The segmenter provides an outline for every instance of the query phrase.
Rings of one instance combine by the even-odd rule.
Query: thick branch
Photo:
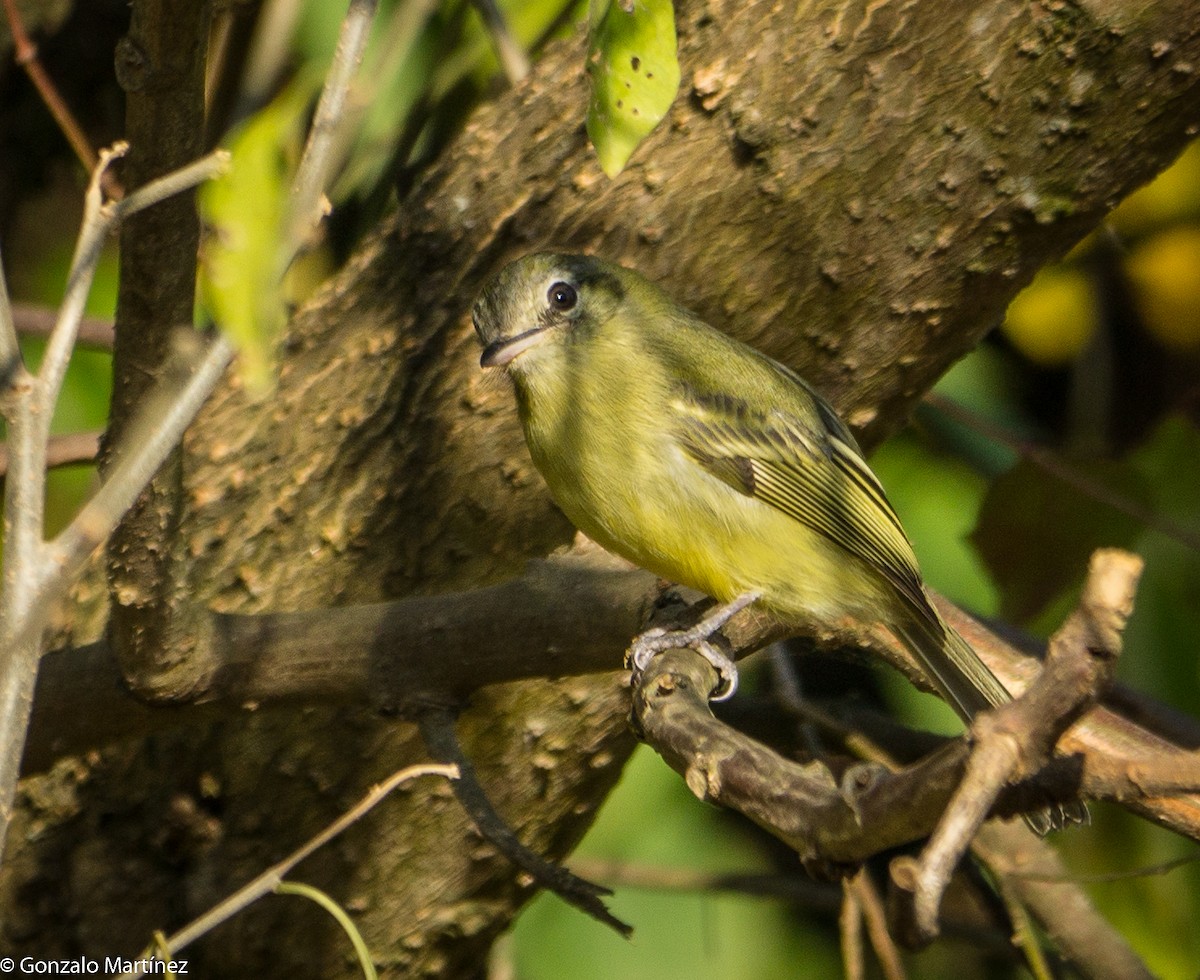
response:
[[[24,763],[27,772],[43,769],[60,755],[82,751],[122,738],[245,711],[289,705],[354,704],[395,707],[433,697],[464,698],[484,685],[534,677],[572,675],[618,669],[630,637],[639,630],[658,593],[654,577],[595,550],[530,563],[523,577],[485,589],[364,606],[252,616],[210,615],[207,644],[218,668],[186,704],[151,706],[129,694],[111,650],[104,644],[49,653],[43,658]]]
[[[113,390],[108,431],[102,445],[101,472],[111,464],[110,454],[135,423],[137,407],[163,370],[171,354],[172,331],[193,321],[199,225],[193,194],[185,193],[121,225],[119,286],[113,354]],[[118,45],[115,60],[118,80],[126,92],[126,134],[130,145],[125,174],[126,186],[133,190],[198,158],[204,150],[204,68],[210,13],[209,3],[192,0],[134,0],[128,34]],[[174,452],[126,515],[108,545],[112,617],[109,633],[125,666],[125,674],[149,690],[172,671],[186,672],[191,625],[175,621],[181,597],[177,531],[184,505],[181,454]]]
[[[127,693],[112,655],[104,644],[52,653],[43,659],[25,763],[26,771],[42,769],[57,757],[126,737],[242,712],[289,705],[344,703],[392,708],[433,698],[464,698],[488,685],[535,677],[553,677],[617,670],[630,638],[642,628],[661,595],[655,578],[589,546],[583,550],[529,563],[524,576],[489,588],[374,605],[254,616],[211,615],[206,642],[217,669],[188,703],[150,707]],[[1200,754],[1099,706],[1064,739],[1066,757],[1041,773],[1039,787],[1052,798],[1068,798],[1075,793],[1137,805],[1140,813],[1200,840],[1200,799],[1177,795],[1200,786]],[[897,805],[905,819],[889,816],[885,836],[927,833],[958,778],[961,758],[937,763],[951,785],[926,788],[930,806]],[[956,617],[1006,684],[1037,666],[961,613]],[[748,610],[725,627],[734,647],[743,654],[790,633],[786,626]],[[847,827],[847,843],[839,843],[833,830],[825,844],[841,860],[863,846],[860,828]],[[1002,799],[1001,813],[1016,813],[1030,804],[1019,787]],[[870,789],[865,805],[889,807],[890,785]],[[1200,741],[1200,731],[1173,731],[1172,737],[1187,744]],[[703,730],[714,721],[706,706],[690,723]],[[678,739],[679,753],[685,753],[688,739]]]
[[[915,765],[893,774],[875,763],[853,766],[838,783],[822,761],[801,766],[714,718],[707,704],[716,676],[710,664],[688,651],[669,651],[655,658],[639,678],[634,694],[633,721],[646,741],[682,776],[696,797],[737,810],[794,848],[807,865],[818,868],[854,862],[924,835],[933,826],[960,780],[967,756],[966,743],[956,742]]]

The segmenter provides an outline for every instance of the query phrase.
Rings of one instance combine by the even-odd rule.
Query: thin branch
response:
[[[119,221],[227,172],[230,165],[230,155],[228,151],[218,149],[182,167],[145,184],[121,200],[108,202],[107,209],[114,221]]]
[[[0,566],[3,570],[3,588],[0,592],[0,640],[6,647],[0,654],[0,664],[9,656],[18,656],[12,641],[23,622],[31,617],[31,611],[35,609],[36,577],[43,540],[43,520],[45,504],[45,468],[47,431],[42,417],[46,412],[41,398],[39,381],[26,370],[23,360],[19,359],[9,365],[4,378],[7,388],[1,400],[7,425],[7,476],[4,500],[5,536]]]
[[[1013,942],[1025,955],[1026,964],[1035,980],[1053,980],[1053,975],[1048,965],[1045,952],[1035,927],[1033,919],[1018,893],[1006,878],[999,876],[997,884],[999,893],[1013,925]],[[1057,914],[1052,916],[1052,921],[1058,918]],[[1078,891],[1077,887],[1071,890]]]
[[[51,308],[27,303],[13,303],[12,308],[12,319],[18,336],[49,337],[58,318],[57,311]],[[104,351],[111,351],[113,343],[113,323],[111,319],[83,316],[79,321],[76,339],[77,345]]]
[[[670,867],[646,865],[575,855],[567,864],[575,872],[602,881],[615,888],[633,888],[660,892],[703,893],[727,893],[756,898],[769,898],[791,903],[803,909],[833,915],[840,909],[842,898],[841,884],[815,880],[801,873],[713,872],[690,867]],[[996,956],[1013,960],[1014,952],[1007,932],[980,924],[977,917],[960,917],[951,911],[944,925],[946,935],[964,939]],[[865,908],[869,935],[872,928],[873,914],[869,903]],[[887,925],[885,920],[881,925],[886,932]]]
[[[575,854],[566,863],[576,873],[607,882],[613,887],[627,887],[659,892],[696,893],[725,893],[758,898],[773,898],[795,903],[805,908],[828,913],[836,912],[841,902],[840,884],[817,881],[801,873],[711,871],[692,866],[658,866]]]
[[[1055,946],[1073,963],[1083,976],[1108,980],[1149,980],[1151,973],[1121,935],[1097,910],[1054,846],[1027,832],[1023,826],[992,821],[985,825],[973,845],[974,852],[986,865],[990,873],[1002,879],[1004,890],[1016,898],[1049,935]]]
[[[94,462],[98,453],[101,434],[98,430],[52,436],[48,442],[45,460],[46,469]],[[0,444],[0,479],[6,475],[8,464],[8,452],[6,446]]]
[[[40,601],[51,603],[61,596],[95,549],[102,544],[173,449],[223,375],[235,352],[225,336],[216,336],[204,347],[189,333],[180,332],[177,353],[165,370],[165,382],[151,392],[128,428],[121,448],[114,452],[103,483],[65,530],[49,545]]]
[[[378,0],[351,0],[343,22],[333,60],[328,71],[293,186],[290,217],[286,242],[294,250],[306,244],[315,232],[326,212],[322,202],[332,171],[337,164],[334,135],[345,112],[345,104],[352,80],[363,58]]]
[[[291,43],[304,8],[288,0],[268,0],[263,3],[257,16],[244,69],[239,80],[236,107],[231,114],[230,123],[237,123],[269,100],[274,91],[279,87],[293,50]]]
[[[43,405],[50,408],[57,401],[87,297],[90,292],[100,251],[113,224],[104,210],[100,179],[103,172],[127,151],[127,144],[119,142],[101,152],[99,162],[90,180],[84,199],[84,215],[67,279],[67,288],[38,373]],[[48,433],[49,417],[43,423]]]
[[[483,21],[492,41],[509,84],[515,86],[529,73],[530,66],[529,58],[510,30],[506,17],[494,0],[472,0]]]
[[[1042,767],[1050,757],[1061,733],[1092,704],[1107,681],[1121,648],[1121,635],[1130,614],[1143,563],[1135,556],[1115,550],[1102,550],[1094,554],[1080,605],[1052,639],[1048,662],[1034,685],[1015,701],[980,716],[971,729],[976,744],[961,785],[921,856],[916,885],[914,921],[917,929],[929,937],[936,935],[939,904],[951,876],[1002,789]]]
[[[13,657],[25,661],[32,655],[18,637],[29,637],[41,627],[36,614],[38,583],[44,569],[42,557],[45,498],[46,453],[52,416],[74,342],[75,335],[98,260],[101,245],[109,226],[104,219],[100,174],[125,150],[122,143],[103,153],[85,193],[84,215],[71,264],[65,296],[36,376],[30,376],[21,365],[8,372],[5,380],[12,386],[5,412],[9,428],[5,513],[7,532],[3,560],[5,589],[0,597],[0,618],[4,622],[3,638]],[[32,691],[14,695],[13,706],[19,706]],[[12,734],[0,718],[0,734]],[[20,673],[28,681],[28,665],[21,666]],[[5,791],[0,784],[0,803]]]
[[[85,170],[90,172],[95,170],[99,161],[96,153],[82,128],[40,62],[37,49],[25,29],[16,0],[4,0],[5,12],[13,42],[15,60],[24,70]],[[101,178],[104,190],[110,197],[119,198],[122,193],[121,185],[111,173],[105,172]]]
[[[17,316],[8,294],[7,281],[2,259],[0,259],[0,390],[7,386],[6,377],[14,367],[22,361],[17,334]]]
[[[865,958],[862,933],[862,909],[856,892],[852,886],[854,880],[863,874],[861,868],[855,877],[842,880],[842,902],[838,920],[840,945],[843,964],[843,974],[846,980],[865,980]]]
[[[888,928],[886,910],[873,880],[861,869],[851,882],[861,909],[868,936],[886,980],[904,980],[906,974],[900,954]]]
[[[406,767],[371,789],[361,801],[300,847],[180,930],[165,939],[160,956],[177,953],[259,899],[273,892],[295,866],[318,849],[337,837],[375,807],[397,788],[413,779],[429,775],[441,776],[451,780],[458,779],[457,767],[450,765],[426,764]],[[134,980],[147,975],[143,969],[121,974],[119,980]]]
[[[140,442],[113,471],[109,479],[54,542],[44,542],[45,477],[51,420],[105,234],[122,218],[178,190],[199,183],[222,165],[219,156],[207,159],[152,184],[144,192],[105,206],[100,185],[100,174],[123,149],[120,145],[102,154],[86,194],[85,215],[71,267],[66,294],[37,376],[30,375],[19,360],[13,362],[4,379],[7,387],[0,399],[8,425],[5,519],[8,531],[2,556],[3,588],[0,592],[0,850],[9,825],[37,677],[42,628],[90,554],[132,502],[215,385],[232,354],[224,339],[212,343],[194,375],[183,382],[169,377],[157,396],[147,400],[157,434],[139,433]]]

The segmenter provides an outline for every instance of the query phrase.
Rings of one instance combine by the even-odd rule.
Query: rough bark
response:
[[[231,383],[197,427],[184,453],[189,506],[179,538],[194,599],[228,611],[307,608],[487,584],[571,537],[526,456],[505,386],[481,376],[467,311],[479,284],[507,258],[546,245],[592,250],[636,265],[692,308],[803,371],[872,442],[901,423],[914,399],[997,321],[1008,301],[1043,261],[1063,253],[1117,201],[1170,162],[1200,120],[1200,10],[1180,2],[995,3],[982,8],[929,1],[872,3],[708,0],[679,6],[684,84],[673,112],[616,182],[603,179],[584,138],[582,48],[577,41],[554,50],[521,87],[486,107],[335,282],[295,319],[275,398],[249,405]],[[154,928],[172,925],[262,869],[386,772],[424,756],[410,726],[341,710],[265,714],[105,752],[27,784],[25,808],[0,886],[11,942],[40,956],[138,951]],[[477,843],[443,787],[413,789],[300,870],[353,908],[387,976],[468,975],[525,895],[508,868]],[[626,690],[613,676],[508,685],[475,698],[460,727],[485,784],[528,844],[555,855],[572,847],[615,778],[628,748]],[[276,900],[226,926],[195,962],[205,975],[343,975],[344,940],[319,915]]]
[[[131,686],[145,694],[186,684],[193,637],[185,622],[188,606],[182,584],[179,525],[184,507],[182,454],[172,455],[112,536],[109,545],[109,572],[112,609],[109,634]],[[138,0],[133,4],[129,33],[118,43],[115,58],[116,75],[126,95],[126,138],[130,145],[123,174],[131,191],[196,159],[203,150],[205,62],[210,15],[204,0]],[[101,468],[126,431],[138,403],[164,371],[173,331],[192,322],[196,286],[195,261],[200,235],[194,192],[187,192],[132,217],[121,228],[121,269],[113,359],[113,397]]]

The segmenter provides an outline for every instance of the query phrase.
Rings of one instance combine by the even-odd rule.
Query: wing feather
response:
[[[862,457],[851,434],[828,406],[801,383],[803,392],[813,398],[814,417],[825,423],[821,432],[803,418],[775,409],[763,412],[728,394],[708,394],[688,388],[680,390],[671,403],[677,416],[679,439],[686,452],[703,468],[738,491],[766,503],[811,528],[880,572],[906,598],[921,610],[929,608],[911,546],[878,481]]]

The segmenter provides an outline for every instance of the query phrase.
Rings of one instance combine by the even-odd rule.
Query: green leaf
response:
[[[607,3],[592,3],[591,30],[587,67],[591,80],[591,94],[586,127],[602,168],[610,178],[619,174],[640,142],[653,130],[672,105],[680,80],[672,0],[613,0]]]
[[[231,168],[226,176],[202,186],[198,200],[207,233],[202,249],[199,291],[201,305],[239,350],[239,363],[243,381],[251,392],[261,394],[273,387],[275,346],[285,321],[285,305],[282,281],[288,257],[284,247],[283,225],[287,217],[291,175],[290,156],[298,151],[311,91],[308,85],[293,85],[248,121],[230,140]]]
[[[1091,490],[1086,492],[1057,478],[1024,459],[995,481],[986,496],[971,538],[1000,589],[1002,617],[1025,624],[1081,584],[1091,553],[1098,547],[1131,547],[1142,529],[1142,523],[1126,511],[1153,512],[1153,496],[1150,484],[1127,463],[1104,461],[1072,462],[1070,468]],[[1105,500],[1121,501],[1124,509],[1113,506]]]

